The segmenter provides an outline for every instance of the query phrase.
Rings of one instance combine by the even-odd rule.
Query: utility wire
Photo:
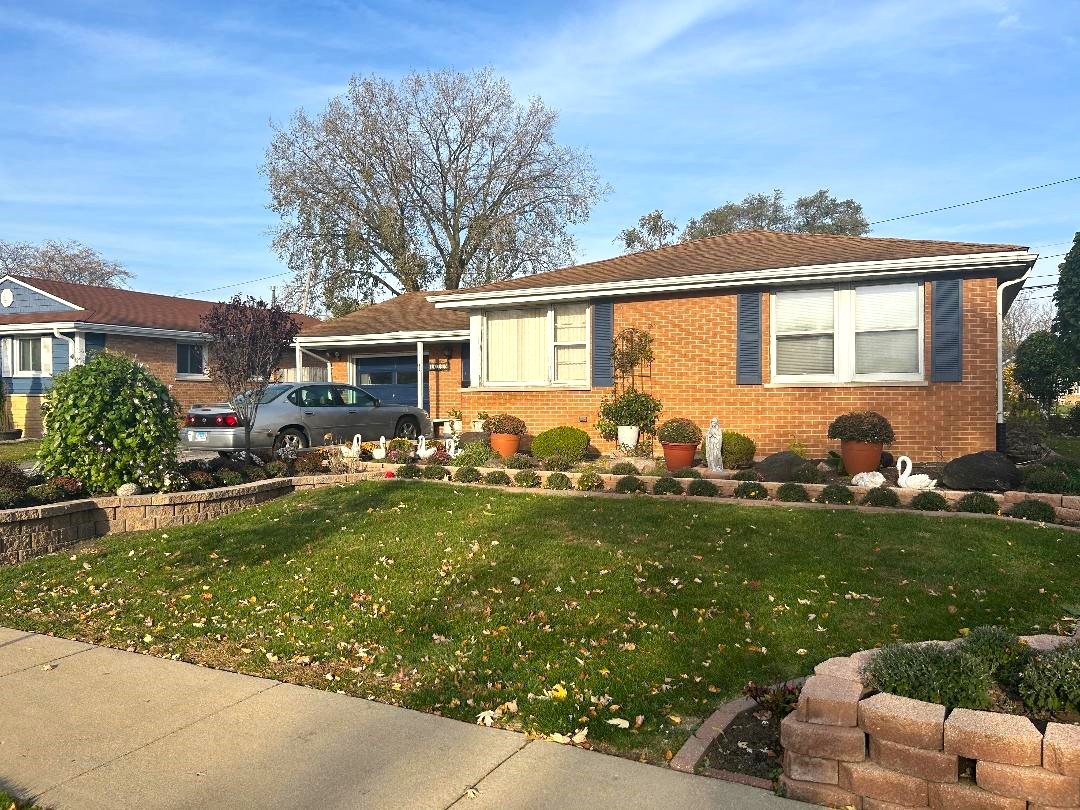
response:
[[[976,204],[1063,184],[1080,180],[1080,175],[1073,177],[1057,180],[1042,184],[974,200],[949,205],[941,207],[884,219],[869,223],[871,226],[910,218]]]
[[[181,292],[177,295],[192,295],[236,287],[289,275],[291,275],[291,271],[287,271],[276,274],[220,286],[192,291]]]

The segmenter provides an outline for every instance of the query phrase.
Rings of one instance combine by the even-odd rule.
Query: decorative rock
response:
[[[976,786],[969,782],[962,782],[957,784],[930,783],[928,787],[930,807],[936,810],[1027,810],[1027,804],[1023,800],[995,795]]]
[[[834,726],[846,726],[853,727],[858,724],[858,716],[859,702],[865,691],[861,683],[857,681],[815,674],[805,682],[801,691],[797,708],[798,719],[804,722]]]
[[[859,726],[872,736],[911,747],[941,751],[943,743],[943,730],[945,719],[945,706],[884,693],[860,701],[859,708]]]
[[[129,497],[137,495],[141,493],[141,489],[139,485],[134,483],[124,483],[116,491],[117,496],[122,497]]]
[[[1040,652],[1046,652],[1051,651],[1064,644],[1074,640],[1067,636],[1061,636],[1050,634],[1037,634],[1039,635],[1023,636],[1019,637],[1020,641],[1025,644],[1033,650]]]
[[[1057,774],[1041,767],[1023,767],[980,760],[976,767],[976,781],[978,786],[997,794],[1051,806],[1068,807],[1080,807],[1080,779]]]
[[[1015,464],[1003,454],[993,451],[983,451],[956,458],[945,465],[942,475],[942,482],[945,487],[956,490],[1008,490],[1018,488],[1021,478]]]
[[[1029,719],[1025,717],[965,709],[954,709],[945,723],[944,752],[970,758],[1006,764],[1026,766],[1039,766],[1042,761],[1042,736]]]
[[[1080,726],[1055,723],[1049,723],[1046,728],[1043,744],[1043,767],[1056,773],[1067,776],[1080,778]]]
[[[830,759],[802,755],[789,750],[784,754],[784,773],[796,780],[834,785],[838,784],[838,761]]]
[[[958,782],[959,759],[956,755],[907,746],[875,737],[870,737],[870,759],[885,768],[936,782]]]
[[[754,469],[758,474],[761,480],[772,482],[789,482],[794,480],[796,474],[803,469],[811,466],[811,462],[791,451],[782,451],[768,456],[754,465]]]
[[[786,716],[781,723],[781,742],[784,748],[806,756],[855,762],[864,761],[866,754],[866,743],[865,734],[857,728],[821,725],[802,722],[796,716],[794,712]]]
[[[779,778],[786,797],[795,800],[832,808],[842,808],[859,807],[859,798],[854,794],[836,786],[796,780],[784,774]]]
[[[858,795],[911,807],[925,807],[928,803],[928,781],[884,768],[871,762],[852,763],[843,761],[839,766],[839,786]]]

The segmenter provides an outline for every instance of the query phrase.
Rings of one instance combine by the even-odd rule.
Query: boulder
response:
[[[755,464],[753,469],[758,475],[760,480],[770,482],[788,482],[794,480],[796,473],[804,468],[812,466],[811,462],[791,451],[782,451],[768,456]]]
[[[1015,489],[1019,486],[1021,478],[1016,465],[1002,453],[991,451],[982,451],[957,458],[947,463],[942,473],[942,482],[946,488],[956,490],[1001,491]]]
[[[1006,428],[1006,455],[1015,462],[1020,463],[1040,460],[1048,454],[1049,450],[1044,443],[1044,431],[1031,423],[1017,422],[1008,424]]]

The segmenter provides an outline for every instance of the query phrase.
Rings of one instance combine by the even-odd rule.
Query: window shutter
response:
[[[43,376],[51,376],[53,372],[53,338],[45,336],[41,338],[41,363]]]
[[[736,383],[740,385],[758,385],[762,383],[761,364],[761,292],[756,292],[738,293],[737,301],[736,368]]]
[[[932,282],[931,331],[931,380],[937,382],[962,382],[962,279],[952,279],[936,280]]]
[[[611,387],[614,383],[613,376],[612,347],[614,336],[614,305],[611,299],[592,301],[592,330],[591,334],[592,344],[592,386],[597,387]]]

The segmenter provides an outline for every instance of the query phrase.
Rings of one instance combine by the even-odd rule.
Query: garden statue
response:
[[[937,485],[937,480],[931,478],[925,474],[910,475],[913,467],[911,459],[906,456],[900,456],[897,462],[897,469],[899,474],[898,481],[898,487],[908,489],[920,489],[925,490],[932,489]]]
[[[723,433],[716,417],[712,417],[705,439],[706,459],[708,469],[712,471],[724,471],[722,455]]]
[[[444,441],[443,444],[445,450],[451,459],[456,458],[463,451],[457,447],[458,441],[457,436],[452,436]]]

